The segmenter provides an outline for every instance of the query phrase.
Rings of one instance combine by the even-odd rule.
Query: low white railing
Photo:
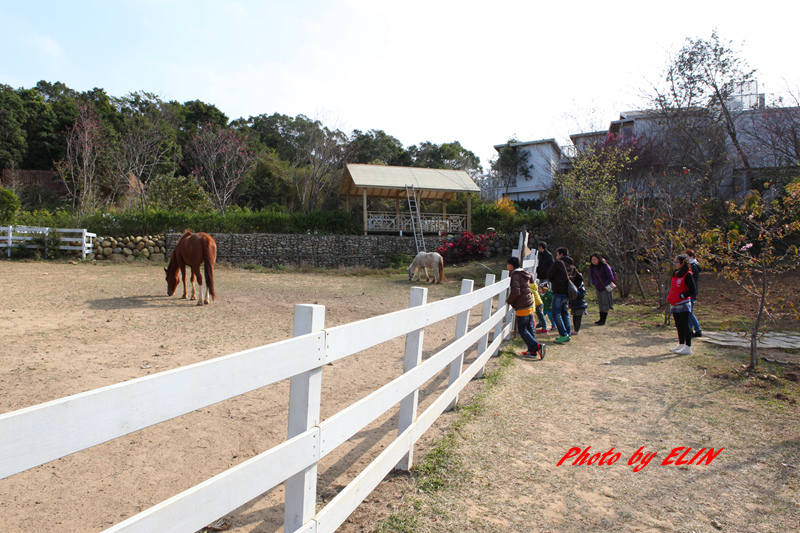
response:
[[[444,411],[456,404],[459,393],[472,378],[482,376],[485,365],[511,331],[513,313],[505,303],[509,280],[505,271],[499,283],[492,274],[486,276],[485,287],[474,291],[472,280],[462,280],[461,295],[427,304],[427,288],[412,287],[409,309],[326,329],[324,305],[296,305],[293,338],[283,341],[75,395],[0,415],[0,479],[79,451],[285,379],[290,379],[288,440],[208,480],[105,530],[109,532],[194,532],[286,480],[285,532],[333,533],[393,468],[409,469],[413,461],[413,445]],[[324,421],[320,421],[322,366],[400,336],[405,336],[404,374]],[[398,437],[319,512],[315,510],[318,461],[400,402]],[[424,327],[457,315],[454,340],[422,363]],[[425,383],[449,366],[449,385],[422,414],[417,413],[418,393]],[[468,331],[471,308],[481,305],[481,322]],[[476,359],[464,369],[464,353],[477,343]],[[496,311],[492,314],[493,298],[497,297]]]
[[[409,234],[413,234],[411,214],[406,212],[400,213],[395,212],[367,211],[367,230],[377,232],[405,232]],[[443,231],[449,233],[460,233],[467,230],[467,214],[420,213],[420,216],[423,232],[430,233]]]
[[[50,233],[56,233],[61,243],[59,250],[81,251],[81,258],[85,260],[87,253],[92,253],[93,247],[92,238],[97,235],[89,232],[85,229],[66,229],[43,227],[19,226],[0,226],[0,248],[7,248],[7,257],[11,257],[13,245],[19,244],[27,248],[38,248],[31,244],[25,244],[41,235],[46,239]]]

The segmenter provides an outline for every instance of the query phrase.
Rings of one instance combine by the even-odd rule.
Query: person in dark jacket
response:
[[[693,330],[693,337],[701,337],[702,333],[700,325],[695,313],[697,292],[699,292],[699,275],[702,270],[696,258],[694,250],[686,250],[685,254],[690,266],[696,290],[695,295],[691,296],[692,304],[692,310],[689,319],[690,328]]]
[[[553,264],[548,271],[547,275],[553,295],[552,309],[554,321],[559,332],[559,336],[554,342],[560,344],[565,343],[570,341],[571,326],[570,322],[568,304],[568,282],[570,278],[574,278],[575,272],[574,262],[568,255],[568,250],[564,247],[559,247],[556,252],[556,258]]]
[[[670,311],[673,315],[680,343],[669,351],[681,355],[692,355],[691,344],[692,337],[689,322],[689,316],[691,312],[691,297],[697,293],[690,267],[686,255],[678,255],[674,261],[675,269],[671,281],[670,289],[667,298],[670,305]]]
[[[600,319],[594,323],[597,325],[605,325],[609,310],[613,308],[613,291],[608,290],[613,282],[613,273],[611,268],[603,257],[598,253],[592,253],[590,261],[590,279],[596,291],[596,297],[599,309]]]
[[[547,279],[547,274],[554,261],[552,254],[547,249],[547,243],[543,241],[538,243],[538,264],[536,270],[537,279],[542,281]]]
[[[506,302],[515,309],[517,329],[528,349],[522,353],[522,357],[543,359],[545,355],[545,345],[537,342],[533,325],[534,301],[530,288],[530,284],[533,278],[531,274],[520,267],[519,259],[515,257],[510,257],[507,262],[510,280],[510,287]]]
[[[578,290],[577,297],[569,302],[569,306],[572,317],[572,328],[571,335],[575,335],[579,333],[582,321],[582,316],[587,313],[588,304],[585,298],[586,294],[586,290],[582,274],[575,269],[575,275],[572,280]]]

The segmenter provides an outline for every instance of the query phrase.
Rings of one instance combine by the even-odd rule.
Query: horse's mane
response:
[[[167,272],[174,272],[178,267],[176,259],[176,254],[179,247],[178,245],[185,239],[193,233],[188,229],[186,229],[179,240],[176,244],[172,251],[170,255],[170,260],[167,268]]]

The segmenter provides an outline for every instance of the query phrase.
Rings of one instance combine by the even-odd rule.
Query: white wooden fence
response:
[[[64,229],[44,227],[18,226],[0,226],[0,249],[7,248],[7,257],[11,257],[13,245],[19,244],[28,248],[36,248],[36,246],[27,243],[39,236],[47,237],[50,233],[56,233],[60,241],[59,250],[66,250],[81,251],[81,259],[85,259],[88,253],[92,253],[93,247],[92,238],[97,235],[89,232],[85,229]]]
[[[412,287],[409,309],[326,329],[324,305],[296,305],[293,338],[283,341],[56,400],[0,415],[0,479],[79,451],[285,379],[290,379],[288,440],[252,458],[106,530],[110,532],[194,532],[286,480],[285,532],[333,533],[392,469],[412,467],[414,444],[444,411],[456,404],[459,393],[470,380],[483,375],[484,366],[510,332],[514,314],[505,303],[509,282],[506,271],[498,283],[492,274],[486,276],[485,287],[474,291],[472,280],[463,280],[459,296],[428,304],[426,288]],[[405,336],[404,374],[324,421],[320,420],[322,366],[400,336]],[[400,404],[398,437],[319,512],[315,511],[318,461],[398,403]],[[424,327],[457,315],[456,335],[450,344],[422,362]],[[422,414],[417,413],[418,392],[425,383],[449,366],[449,385]],[[481,305],[481,323],[468,330],[471,308]],[[464,369],[464,353],[477,343],[476,359]]]

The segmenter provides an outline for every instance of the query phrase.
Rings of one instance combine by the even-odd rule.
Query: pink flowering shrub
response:
[[[484,234],[477,235],[466,231],[461,233],[460,237],[452,241],[445,240],[442,245],[436,250],[444,259],[446,264],[450,264],[459,263],[476,259],[483,258],[488,249],[487,245],[487,241],[493,237],[493,233],[488,235]]]

